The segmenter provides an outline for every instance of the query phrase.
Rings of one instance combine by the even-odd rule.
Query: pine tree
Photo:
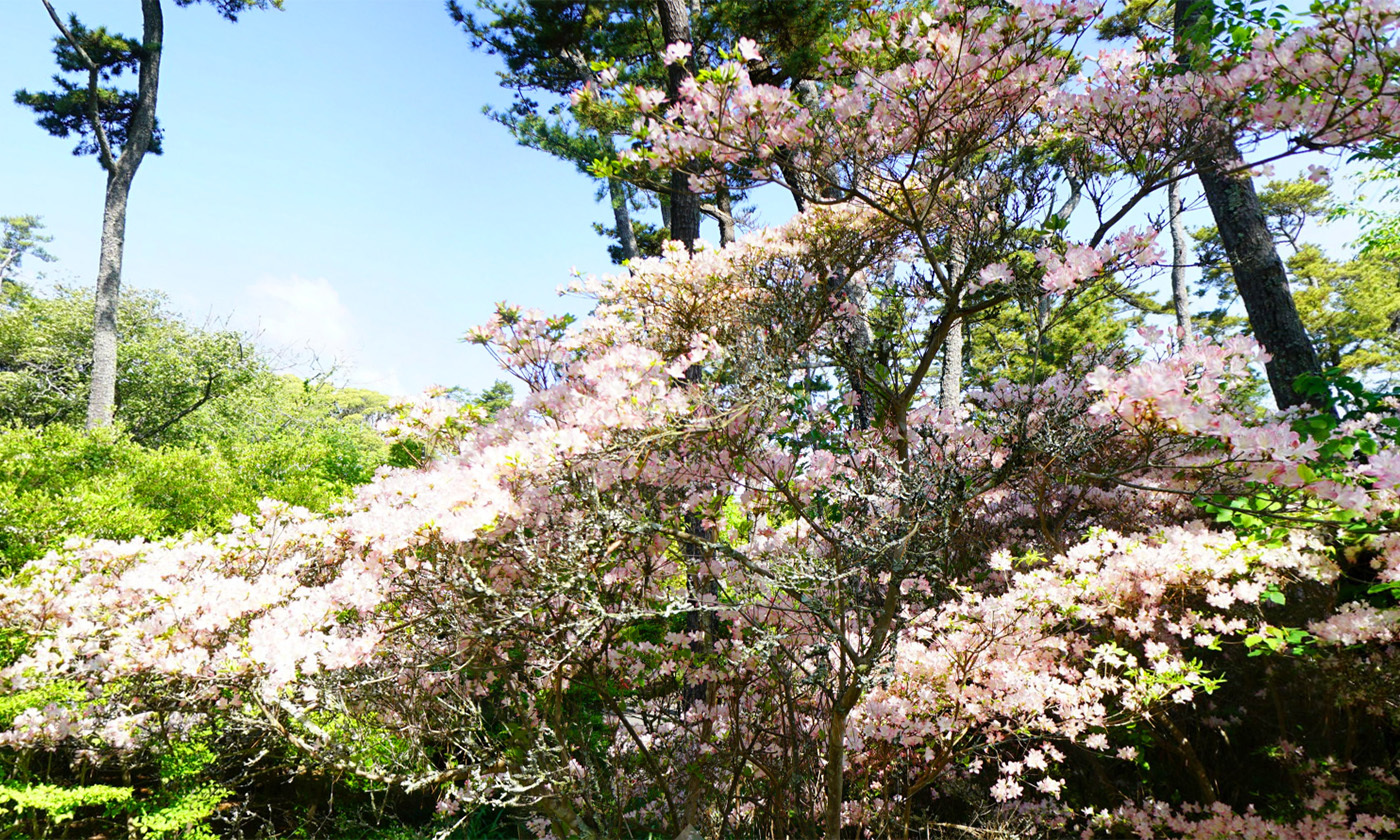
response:
[[[95,154],[107,177],[94,318],[91,388],[87,412],[88,429],[109,424],[116,406],[117,325],[127,205],[133,179],[146,154],[161,154],[161,133],[156,114],[164,25],[161,0],[141,0],[143,29],[140,40],[109,32],[103,27],[87,28],[73,15],[66,24],[48,0],[41,0],[61,35],[56,37],[55,58],[61,73],[53,78],[57,90],[46,92],[17,91],[16,102],[35,111],[40,126],[56,137],[78,136],[75,155]],[[281,0],[208,0],[220,14],[231,21],[248,8],[280,7]],[[115,87],[115,82],[128,71],[137,77],[135,91]],[[175,0],[177,6],[189,6],[199,0]],[[76,74],[80,81],[71,81],[62,74]]]

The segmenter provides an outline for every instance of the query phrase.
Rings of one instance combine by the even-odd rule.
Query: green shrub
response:
[[[355,486],[368,480],[387,458],[388,448],[361,419],[325,417],[278,425],[261,434],[229,435],[214,440],[155,448],[144,447],[122,431],[103,429],[88,433],[63,424],[0,429],[0,572],[10,572],[73,537],[124,540],[139,537],[154,539],[191,532],[210,533],[227,528],[234,514],[252,514],[265,496],[322,512],[348,495]]]
[[[226,522],[233,511],[223,502],[227,489],[218,466],[143,448],[121,433],[105,429],[89,434],[62,424],[39,428],[13,427],[0,432],[0,555],[10,570],[58,545],[69,536],[127,540],[138,536],[156,537],[188,530],[202,531]]]
[[[127,429],[135,439],[155,446],[173,440],[192,414],[238,391],[267,372],[267,365],[246,337],[234,331],[190,325],[166,309],[165,297],[152,291],[125,289],[120,300],[116,421]],[[0,419],[31,426],[83,423],[88,398],[93,321],[92,290],[59,287],[48,296],[35,294],[18,284],[6,283],[0,290]]]

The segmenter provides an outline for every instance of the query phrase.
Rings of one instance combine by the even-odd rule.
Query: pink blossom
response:
[[[754,62],[761,61],[762,58],[755,41],[746,37],[741,37],[738,42],[737,49],[738,53],[743,60],[749,62]]]
[[[663,59],[666,64],[682,64],[692,55],[692,46],[687,42],[674,42],[667,45],[664,51]]]

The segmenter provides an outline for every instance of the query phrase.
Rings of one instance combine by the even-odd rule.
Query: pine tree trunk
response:
[[[733,208],[732,197],[727,185],[720,187],[716,195],[716,206],[718,210],[718,220],[720,232],[720,244],[722,248],[737,242],[737,232],[736,225],[733,215]]]
[[[633,260],[639,258],[639,251],[632,225],[625,186],[618,178],[608,178],[609,195],[615,222],[615,233],[620,244],[624,261]]]
[[[1173,250],[1173,261],[1171,275],[1173,301],[1180,340],[1183,345],[1192,341],[1192,329],[1189,304],[1189,290],[1186,274],[1186,258],[1187,248],[1184,221],[1182,217],[1183,205],[1180,190],[1180,181],[1174,179],[1168,186],[1168,205],[1169,221]]]
[[[1321,372],[1320,363],[1296,309],[1282,261],[1279,257],[1252,182],[1246,173],[1227,173],[1218,165],[1218,157],[1197,160],[1198,173],[1217,224],[1236,284],[1255,336],[1272,358],[1265,366],[1275,401],[1281,409],[1306,402],[1292,387],[1301,374]],[[1233,157],[1239,156],[1234,142],[1228,139],[1222,144]]]
[[[108,174],[95,302],[92,362],[87,420],[87,429],[108,425],[112,420],[115,404],[118,332],[117,318],[119,302],[126,216],[131,177],[122,178],[118,172]]]
[[[672,172],[670,180],[671,203],[670,214],[671,218],[670,231],[671,239],[682,242],[689,251],[694,251],[695,243],[700,237],[700,196],[689,189],[690,172],[684,166]]]
[[[1299,316],[1289,288],[1287,276],[1249,174],[1235,169],[1241,156],[1234,138],[1222,127],[1216,127],[1204,138],[1193,160],[1216,224],[1255,338],[1272,357],[1265,367],[1276,404],[1282,409],[1306,402],[1292,387],[1298,375],[1321,372],[1319,360]],[[1178,59],[1183,65],[1199,68],[1207,59],[1191,37],[1198,24],[1212,13],[1211,0],[1175,0],[1174,22]]]
[[[944,347],[944,358],[940,381],[940,406],[945,410],[955,409],[961,403],[961,383],[964,366],[965,322],[959,322],[949,330]]]
[[[778,158],[780,167],[787,187],[792,195],[798,212],[805,212],[809,203],[824,191],[813,172],[796,166],[792,162],[792,153],[788,150],[783,150]],[[819,104],[819,92],[816,83],[810,80],[802,80],[793,85],[793,93],[800,105],[810,111],[815,111]],[[827,184],[829,194],[839,195],[839,191],[830,191],[831,184]]]
[[[689,183],[691,170],[684,165],[672,170],[670,181],[670,239],[682,242],[691,252],[700,233],[701,203],[699,195],[691,191]],[[683,0],[657,0],[657,7],[662,29],[663,43],[668,45],[679,42],[692,43],[688,4]],[[679,102],[681,82],[690,74],[687,67],[681,64],[668,65],[667,90],[669,102]]]
[[[137,103],[128,123],[127,137],[120,156],[112,164],[108,173],[95,303],[92,367],[86,425],[90,429],[110,424],[115,410],[116,398],[118,326],[117,322],[128,198],[134,176],[153,140],[163,32],[163,18],[160,0],[142,0],[143,22],[143,54],[140,61]]]

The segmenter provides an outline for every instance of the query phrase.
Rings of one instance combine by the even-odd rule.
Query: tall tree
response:
[[[500,74],[502,86],[514,91],[514,101],[504,109],[485,108],[487,116],[506,127],[521,145],[547,152],[588,174],[594,160],[615,158],[614,137],[628,134],[631,118],[615,109],[597,108],[584,111],[570,107],[566,97],[593,79],[595,65],[609,64],[626,82],[659,86],[664,72],[654,54],[658,51],[655,19],[645,4],[631,0],[616,2],[496,2],[481,0],[473,13],[450,1],[449,14],[470,38],[473,47],[502,57],[506,67]],[[614,223],[608,232],[618,243],[610,249],[618,263],[643,255],[644,243],[656,239],[655,232],[633,221],[631,210],[636,188],[612,177],[604,182]]]
[[[688,250],[693,250],[695,241],[699,238],[700,214],[700,199],[690,188],[690,173],[688,165],[673,168],[670,177],[670,225],[672,238],[685,244]],[[657,8],[662,30],[662,37],[668,53],[678,45],[689,46],[693,39],[688,5],[682,0],[657,0]],[[681,86],[692,71],[695,62],[693,57],[668,63],[666,88],[669,102],[679,102]]]
[[[65,23],[49,0],[40,0],[59,31],[54,52],[60,72],[85,75],[85,82],[72,82],[59,75],[53,77],[58,90],[47,92],[17,91],[15,100],[39,114],[38,124],[55,137],[79,136],[75,154],[95,154],[107,177],[94,316],[91,387],[87,411],[87,428],[110,424],[116,404],[118,314],[128,198],[135,174],[147,153],[161,153],[161,137],[156,115],[164,26],[161,0],[141,0],[143,27],[140,40],[85,27],[74,14]],[[208,0],[230,22],[246,9],[280,5],[282,0]],[[128,70],[137,76],[136,91],[117,89],[111,83]],[[188,6],[200,0],[174,0],[177,6]]]
[[[1292,386],[1300,375],[1320,372],[1321,366],[1290,293],[1287,274],[1268,227],[1265,214],[1249,173],[1233,163],[1243,159],[1234,136],[1222,126],[1215,126],[1195,157],[1195,166],[1255,336],[1272,357],[1265,367],[1275,402],[1283,409],[1307,401]],[[1179,63],[1188,67],[1199,67],[1209,60],[1208,47],[1215,30],[1212,0],[1176,0],[1174,8],[1174,32]]]
[[[602,107],[570,105],[568,98],[596,78],[598,68],[606,66],[620,85],[664,88],[668,80],[663,55],[666,42],[656,0],[479,0],[475,11],[450,1],[449,13],[469,36],[474,47],[502,57],[501,86],[514,92],[514,102],[502,110],[487,109],[488,116],[506,126],[522,145],[543,150],[588,171],[595,160],[614,161],[618,147],[614,138],[630,138],[634,113]],[[699,69],[714,63],[742,37],[751,38],[770,59],[750,68],[755,77],[772,84],[794,83],[817,75],[821,49],[855,5],[849,0],[720,0],[703,4],[678,4],[676,26],[683,12],[689,25],[690,69]],[[618,242],[610,249],[617,260],[656,254],[666,229],[674,225],[670,204],[673,187],[668,169],[644,180],[604,179],[599,193],[607,195],[613,210],[613,223],[607,232]],[[741,200],[744,184],[732,178],[709,197],[699,197],[698,210],[719,222],[722,245],[736,237],[733,205]],[[631,211],[638,188],[661,199],[662,230],[632,219]]]
[[[1322,364],[1371,381],[1392,381],[1400,367],[1400,287],[1396,280],[1400,254],[1392,249],[1368,247],[1366,238],[1350,260],[1337,260],[1301,238],[1308,220],[1356,214],[1359,210],[1335,203],[1326,184],[1299,179],[1266,183],[1258,195],[1275,246],[1286,246],[1293,301]],[[1203,327],[1219,338],[1243,327],[1242,319],[1229,314],[1237,295],[1218,229],[1211,227],[1192,231],[1197,241],[1196,253],[1203,270],[1202,297],[1213,291],[1218,307],[1204,312]]]

